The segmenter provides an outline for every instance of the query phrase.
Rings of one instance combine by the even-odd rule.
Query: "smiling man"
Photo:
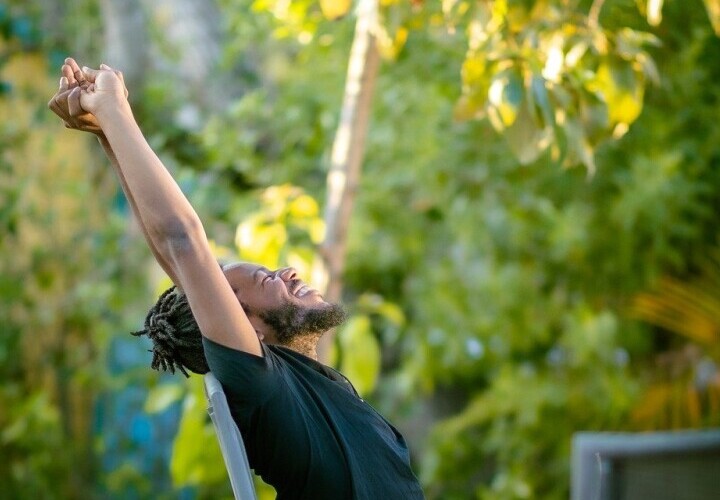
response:
[[[344,321],[342,307],[325,302],[320,294],[298,279],[295,269],[285,268],[274,271],[246,262],[220,268],[214,258],[200,220],[181,190],[146,141],[134,119],[121,74],[103,64],[99,70],[80,67],[70,58],[63,67],[59,90],[48,105],[69,127],[95,133],[109,158],[152,253],[176,285],[164,292],[145,318],[144,329],[134,335],[147,335],[153,343],[151,368],[164,370],[203,373],[211,370],[224,387],[233,416],[245,442],[251,467],[278,491],[278,499],[340,500],[419,499],[424,496],[409,463],[409,455],[404,439],[396,429],[361,398],[342,374],[316,361],[316,344],[324,332]]]
[[[323,333],[342,323],[345,317],[342,306],[325,302],[321,294],[300,280],[295,269],[285,268],[272,272],[264,267],[246,263],[238,263],[223,268],[225,275],[259,337],[267,343],[286,346],[317,360],[316,346]]]

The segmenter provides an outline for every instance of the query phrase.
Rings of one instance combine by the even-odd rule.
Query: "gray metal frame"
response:
[[[577,433],[573,436],[572,455],[571,500],[612,500],[613,462],[621,459],[663,456],[675,454],[720,451],[720,428],[711,430],[701,430],[666,432],[638,433],[586,432]]]
[[[233,492],[236,500],[257,500],[252,475],[241,435],[231,415],[225,394],[220,383],[212,373],[208,372],[204,377],[204,386],[209,406],[208,412],[213,422],[227,470],[229,475]]]

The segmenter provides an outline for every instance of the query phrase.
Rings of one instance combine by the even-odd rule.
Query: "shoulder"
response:
[[[284,362],[275,352],[266,345],[261,343],[262,356],[255,355],[244,351],[227,347],[203,336],[203,345],[205,354],[210,370],[220,382],[227,393],[233,397],[247,403],[253,403],[258,404],[264,401],[271,395],[282,389],[284,384],[282,380],[284,372],[283,368]]]
[[[241,350],[226,346],[207,337],[203,336],[202,340],[205,357],[213,370],[211,362],[220,363],[237,363],[260,366],[267,365],[269,366],[273,364],[273,359],[275,356],[268,348],[268,346],[260,342],[261,350],[261,355],[254,354]]]

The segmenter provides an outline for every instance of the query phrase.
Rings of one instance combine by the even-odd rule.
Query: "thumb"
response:
[[[81,90],[79,87],[75,87],[70,93],[67,100],[69,114],[73,117],[83,114],[84,111],[81,105]]]
[[[100,72],[101,71],[90,68],[86,66],[82,66],[82,71],[87,80],[91,82],[94,82],[97,76]]]
[[[120,71],[115,69],[104,63],[103,62],[100,66],[101,71],[102,70],[108,70],[113,72],[120,80],[123,85],[125,96],[127,99],[128,95],[128,90],[125,84],[124,79],[123,73]]]

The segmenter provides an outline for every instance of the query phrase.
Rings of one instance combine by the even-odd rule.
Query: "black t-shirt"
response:
[[[276,488],[279,499],[339,500],[344,499],[369,500],[424,499],[418,480],[410,468],[408,451],[402,435],[369,405],[360,398],[344,376],[310,358],[283,347],[262,344],[264,358],[228,348],[203,337],[205,353],[210,369],[223,386],[233,416],[243,437],[251,467],[268,483]]]

